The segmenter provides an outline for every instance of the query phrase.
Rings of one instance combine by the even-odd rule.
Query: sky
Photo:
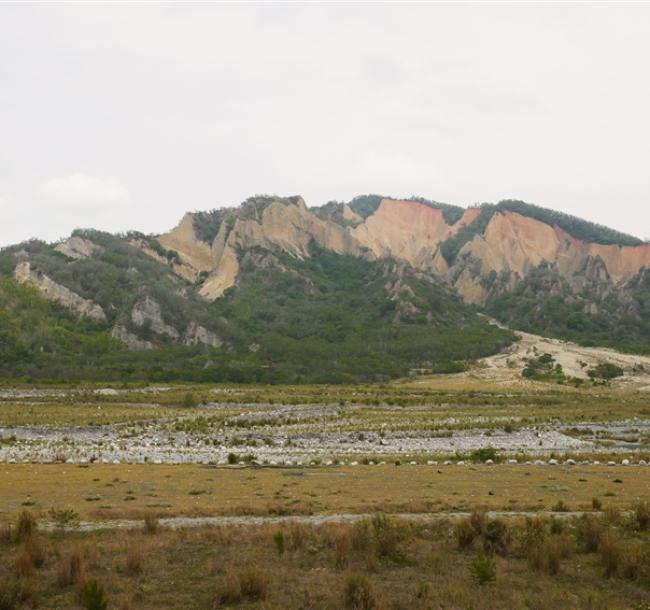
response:
[[[647,239],[650,232],[650,4],[601,3],[549,4],[428,4],[402,3],[94,4],[0,4],[0,247],[33,237],[55,241],[81,226],[113,231],[163,232],[175,226],[186,211],[232,206],[255,194],[302,195],[310,206],[372,192],[399,197],[415,195],[463,206],[515,198],[580,216]]]

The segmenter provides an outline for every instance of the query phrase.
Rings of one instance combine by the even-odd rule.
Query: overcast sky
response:
[[[31,237],[55,240],[77,227],[161,232],[174,226],[185,211],[235,205],[255,193],[302,194],[310,206],[370,192],[402,196],[419,195],[464,206],[512,197],[572,213],[645,238],[650,232],[650,4],[397,4],[1,4],[0,14],[0,246]]]

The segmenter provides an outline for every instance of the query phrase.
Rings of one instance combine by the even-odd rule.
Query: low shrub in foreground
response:
[[[352,574],[347,577],[344,592],[344,605],[351,610],[372,610],[377,607],[377,603],[372,583],[364,574]]]

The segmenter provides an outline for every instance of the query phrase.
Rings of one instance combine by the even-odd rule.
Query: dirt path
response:
[[[224,516],[202,517],[178,517],[162,518],[157,521],[160,527],[171,529],[193,528],[207,526],[255,526],[293,524],[320,525],[331,523],[351,523],[374,517],[369,513],[341,513],[337,514],[274,516]],[[123,520],[91,521],[83,521],[73,526],[66,527],[66,531],[88,532],[111,529],[135,529],[143,527],[143,520],[121,519]],[[584,515],[586,511],[557,512],[547,511],[488,511],[484,514],[489,518],[511,519],[541,516],[563,519],[575,518]],[[386,516],[412,522],[425,522],[449,519],[458,519],[470,516],[470,512],[412,513],[403,513],[391,514]],[[51,522],[40,522],[39,527],[46,531],[56,531],[57,527]]]

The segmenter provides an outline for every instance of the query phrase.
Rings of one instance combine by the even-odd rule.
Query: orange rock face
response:
[[[342,254],[378,258],[390,256],[407,262],[414,267],[437,275],[453,283],[468,302],[481,303],[485,298],[485,291],[474,272],[460,266],[466,254],[479,261],[481,276],[509,269],[522,279],[532,268],[543,262],[552,263],[567,279],[582,270],[590,257],[602,259],[610,279],[615,283],[627,282],[644,267],[650,268],[650,244],[635,246],[614,246],[589,243],[576,239],[561,229],[512,211],[500,211],[494,214],[483,234],[477,235],[463,247],[455,265],[450,269],[439,251],[440,243],[477,218],[482,208],[468,208],[457,222],[451,225],[446,222],[442,210],[415,201],[383,199],[375,212],[364,220],[347,208],[346,219],[355,221],[349,227],[316,217],[300,199],[296,205],[286,205],[280,202],[272,202],[257,220],[238,218],[228,232],[224,224],[211,246],[199,241],[194,232],[192,214],[187,214],[177,228],[158,239],[164,247],[178,251],[184,263],[194,269],[195,275],[204,270],[209,275],[200,291],[208,299],[218,298],[236,282],[239,272],[238,249],[256,246],[282,249],[300,257],[308,256],[310,241],[315,240],[320,246]]]
[[[635,246],[604,245],[585,242],[573,237],[557,226],[550,226],[537,220],[509,211],[495,214],[487,227],[484,235],[476,236],[473,241],[467,244],[462,252],[470,253],[482,262],[484,273],[509,269],[523,277],[531,268],[543,262],[548,262],[556,265],[561,274],[568,276],[580,271],[588,258],[598,256],[602,259],[613,282],[617,283],[628,281],[644,267],[650,267],[650,244]]]

